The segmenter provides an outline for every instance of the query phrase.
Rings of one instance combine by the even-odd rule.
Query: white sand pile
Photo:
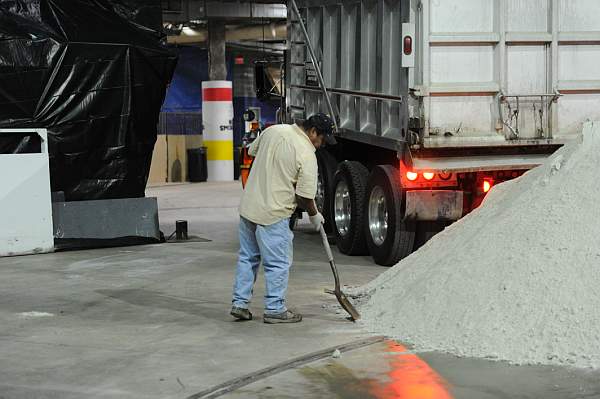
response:
[[[600,122],[585,126],[583,143],[573,143],[560,150],[544,165],[515,180],[495,187],[479,209],[444,231],[417,252],[367,285],[363,290],[370,297],[361,308],[365,325],[373,332],[393,337],[413,345],[419,350],[438,350],[462,356],[491,358],[519,364],[565,364],[577,367],[600,368]]]

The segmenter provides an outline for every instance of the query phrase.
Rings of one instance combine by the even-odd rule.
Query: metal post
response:
[[[550,79],[549,86],[551,92],[558,93],[559,87],[559,75],[558,71],[559,67],[559,33],[560,7],[559,0],[552,0],[549,2],[550,10],[552,41],[550,48],[550,55],[551,59],[550,68]],[[552,139],[554,136],[558,127],[558,113],[556,100],[558,99],[556,97],[553,101],[549,103],[548,116],[548,132],[546,136],[547,139]]]
[[[179,240],[188,240],[188,222],[185,220],[177,220],[176,223],[176,239]]]
[[[327,89],[312,46],[310,40],[309,36],[296,3],[295,0],[290,0],[290,3],[298,21],[304,36],[311,60],[316,72],[319,83],[322,89],[323,94],[331,117],[334,122],[336,131],[337,131],[338,127],[338,120],[339,116],[335,114]]]

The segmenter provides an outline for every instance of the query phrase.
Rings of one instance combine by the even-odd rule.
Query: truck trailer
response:
[[[390,266],[407,256],[438,231],[475,209],[494,185],[517,177],[537,166],[568,141],[579,139],[584,121],[600,119],[600,1],[589,0],[289,0],[288,5],[288,47],[285,64],[285,119],[289,124],[321,111],[333,115],[337,122],[337,146],[318,151],[319,179],[317,202],[340,251],[350,255],[371,255],[377,264]]]

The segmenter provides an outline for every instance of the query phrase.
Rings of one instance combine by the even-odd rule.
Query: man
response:
[[[312,224],[317,231],[324,222],[323,216],[318,212],[314,199],[316,194],[318,169],[315,151],[325,143],[332,145],[337,144],[333,135],[335,123],[325,114],[317,114],[298,125],[276,125],[269,128],[249,146],[249,154],[255,158],[240,205],[240,249],[234,286],[231,315],[239,320],[252,320],[252,315],[248,309],[261,260],[264,268],[266,293],[264,299],[264,322],[269,324],[282,323],[294,323],[302,321],[302,316],[287,309],[286,304],[286,294],[293,250],[292,244],[293,234],[289,227],[289,219],[298,205],[307,211]]]

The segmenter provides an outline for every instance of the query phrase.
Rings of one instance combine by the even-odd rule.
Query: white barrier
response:
[[[206,81],[202,83],[202,99],[203,107],[202,111],[203,125],[203,145],[207,147],[208,173],[208,181],[233,181],[234,177],[233,142],[233,121],[234,115],[232,99],[232,82],[228,81]]]
[[[54,251],[53,228],[48,150],[47,133],[46,129],[0,129],[0,135],[12,134],[35,133],[41,138],[41,152],[28,154],[0,154],[0,256],[6,256],[50,252]]]

